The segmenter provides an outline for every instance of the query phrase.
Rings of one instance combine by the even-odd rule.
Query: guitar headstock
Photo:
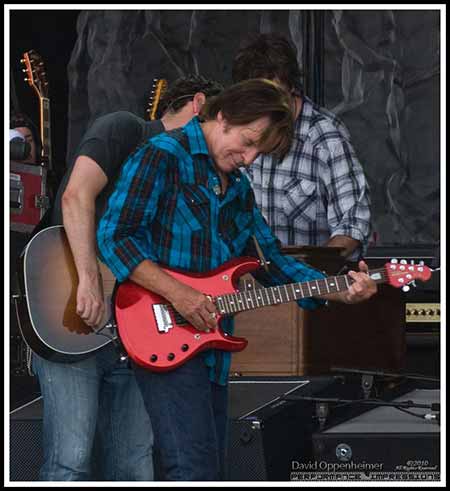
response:
[[[35,50],[31,50],[24,53],[21,62],[26,67],[22,70],[27,76],[25,79],[28,83],[37,93],[39,97],[46,98],[48,97],[48,83],[45,70],[44,63],[40,55]]]
[[[409,285],[414,283],[416,279],[424,282],[430,279],[432,271],[422,261],[416,266],[412,261],[409,265],[406,260],[402,260],[392,259],[391,262],[386,264],[385,267],[388,283],[392,286],[399,288],[400,286],[405,291],[409,290]]]
[[[168,86],[167,80],[163,79],[154,79],[148,105],[149,106],[146,111],[149,115],[149,120],[156,120],[156,114],[158,106],[160,99]]]

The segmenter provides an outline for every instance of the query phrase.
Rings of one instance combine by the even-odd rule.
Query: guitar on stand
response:
[[[33,89],[39,100],[39,122],[41,150],[38,161],[32,164],[11,161],[10,166],[10,214],[11,230],[19,232],[30,233],[40,221],[50,204],[47,188],[49,175],[52,169],[50,118],[50,100],[48,96],[48,83],[46,76],[44,64],[39,54],[33,50],[24,53],[21,63],[26,67],[22,69],[27,75],[25,80]]]

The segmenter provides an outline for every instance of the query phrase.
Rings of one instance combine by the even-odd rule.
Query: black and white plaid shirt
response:
[[[362,167],[358,160],[350,140],[349,132],[342,122],[333,114],[304,97],[302,110],[296,122],[294,139],[289,152],[281,162],[270,156],[260,156],[246,171],[254,190],[257,204],[275,234],[284,245],[325,245],[332,236],[339,235],[349,236],[361,242],[362,246],[353,253],[350,259],[355,260],[366,252],[370,229],[370,203],[369,190]]]

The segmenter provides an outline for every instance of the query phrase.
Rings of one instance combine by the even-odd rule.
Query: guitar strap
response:
[[[265,258],[262,250],[257,240],[255,235],[252,236],[255,246],[256,250],[262,266],[263,266],[266,272],[269,273],[268,263]]]

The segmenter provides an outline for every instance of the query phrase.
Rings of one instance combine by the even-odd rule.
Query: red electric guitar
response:
[[[42,357],[55,361],[66,362],[76,361],[87,357],[113,340],[117,337],[110,311],[106,314],[103,325],[93,329],[85,324],[76,312],[76,296],[78,281],[75,264],[63,226],[53,226],[39,232],[28,242],[21,260],[20,277],[21,293],[15,299],[20,329],[27,344]],[[198,331],[187,323],[163,298],[127,280],[117,288],[114,305],[119,335],[130,357],[137,363],[151,370],[164,371],[175,368],[200,352],[212,347],[230,351],[244,350],[247,340],[225,334],[219,329],[207,333]],[[219,312],[218,319],[244,311],[344,290],[350,286],[352,280],[348,275],[327,277],[326,279],[239,292],[237,286],[239,277],[260,267],[260,262],[253,258],[240,258],[229,262],[217,269],[206,274],[191,275],[166,269],[166,271],[180,281],[212,297]],[[369,272],[376,283],[388,283],[395,287],[405,286],[417,279],[425,281],[431,277],[431,270],[425,265],[410,265],[405,262],[387,263],[383,268]],[[106,306],[110,306],[115,280],[111,272],[101,263]]]
[[[153,371],[167,371],[175,368],[202,351],[213,348],[229,351],[241,351],[247,346],[247,339],[227,335],[219,328],[208,333],[199,331],[190,325],[161,297],[128,280],[119,286],[115,299],[115,313],[120,337],[129,356],[138,364]],[[187,274],[168,269],[164,270],[178,280],[211,297],[219,312],[218,321],[223,317],[266,306],[286,303],[304,298],[342,291],[348,289],[353,281],[349,275],[327,277],[323,279],[246,291],[237,291],[237,284],[240,276],[251,271],[258,269],[261,265],[257,259],[246,257],[229,261],[219,268],[206,274]],[[426,282],[431,276],[431,270],[423,265],[410,265],[403,261],[399,263],[387,263],[383,268],[368,272],[375,283],[387,283],[395,287],[402,287],[418,279]]]

